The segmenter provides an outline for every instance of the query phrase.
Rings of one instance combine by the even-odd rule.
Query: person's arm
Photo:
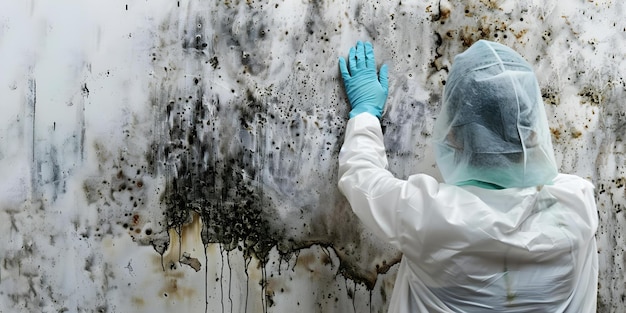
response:
[[[386,170],[387,162],[380,123],[376,117],[368,113],[364,113],[356,116],[348,121],[344,143],[339,154],[339,188],[349,201],[353,211],[365,225],[369,229],[384,240],[393,244],[396,248],[400,248],[398,214],[398,203],[403,198],[407,198],[410,194],[403,194],[411,191],[405,189],[406,182],[395,178],[390,172]]]

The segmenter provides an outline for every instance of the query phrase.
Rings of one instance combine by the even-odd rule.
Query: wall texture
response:
[[[626,293],[624,273],[626,240],[622,235],[626,211],[626,81],[626,4],[612,0],[542,1],[536,0],[400,1],[233,1],[167,0],[133,1],[6,0],[0,2],[0,287],[0,312],[294,312],[384,312],[388,304],[400,255],[363,228],[336,187],[337,161],[348,109],[336,62],[359,39],[373,42],[379,62],[390,65],[390,93],[383,121],[391,171],[401,178],[420,171],[438,176],[430,149],[429,138],[452,57],[480,38],[503,42],[520,52],[537,69],[561,171],[586,177],[595,183],[601,224],[597,234],[600,259],[599,312],[624,312]]]

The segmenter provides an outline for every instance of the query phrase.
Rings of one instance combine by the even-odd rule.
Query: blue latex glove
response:
[[[339,57],[339,66],[348,98],[352,109],[348,115],[352,118],[361,113],[367,112],[379,118],[381,118],[388,92],[388,69],[386,65],[381,66],[379,75],[378,76],[372,45],[367,41],[364,45],[361,41],[357,41],[356,47],[351,48],[349,54],[348,67],[346,61],[343,57]]]

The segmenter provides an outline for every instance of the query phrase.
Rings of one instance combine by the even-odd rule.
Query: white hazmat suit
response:
[[[440,183],[428,175],[416,174],[403,181],[388,171],[380,121],[372,114],[362,112],[349,120],[339,159],[339,187],[362,222],[378,236],[403,252],[389,309],[393,313],[424,312],[596,312],[598,263],[595,236],[598,220],[592,183],[576,176],[557,174],[545,112],[536,79],[529,65],[513,50],[493,42],[479,41],[456,58],[447,82],[441,111],[433,134],[438,164],[446,183]]]

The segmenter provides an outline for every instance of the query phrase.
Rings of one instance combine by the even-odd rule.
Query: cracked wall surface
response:
[[[391,172],[402,178],[421,171],[439,178],[429,140],[449,68],[455,56],[480,38],[497,41],[518,50],[535,68],[546,107],[560,171],[586,177],[595,184],[601,225],[597,233],[600,261],[598,312],[622,312],[626,296],[624,270],[625,181],[626,70],[626,5],[614,0],[576,2],[491,0],[449,1],[165,1],[3,1],[0,3],[0,181],[0,312],[293,312],[384,312],[388,306],[400,254],[364,229],[337,188],[337,159],[349,110],[336,63],[358,39],[373,42],[378,62],[390,65],[390,94],[382,121]]]

